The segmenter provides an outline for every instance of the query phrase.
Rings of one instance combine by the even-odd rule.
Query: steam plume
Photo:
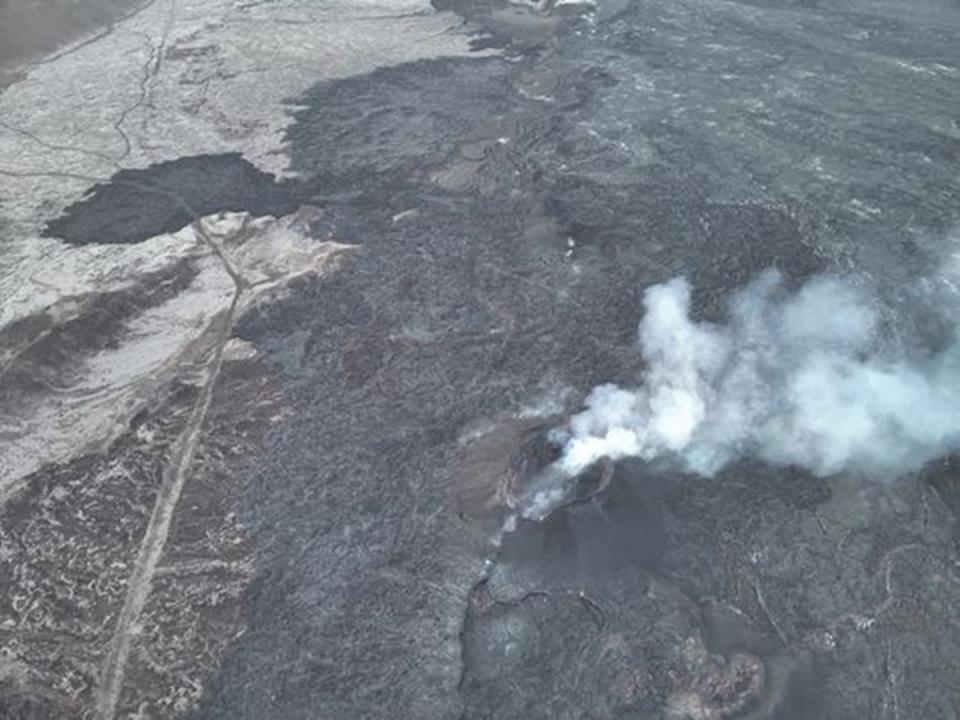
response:
[[[639,347],[647,368],[641,384],[633,389],[601,384],[588,395],[586,406],[555,439],[563,444],[562,455],[548,473],[554,481],[539,485],[539,500],[552,504],[557,495],[556,478],[573,477],[601,458],[672,459],[689,472],[709,477],[737,458],[752,456],[776,465],[797,465],[821,476],[844,471],[864,471],[888,477],[919,468],[926,462],[960,448],[960,345],[955,336],[956,292],[945,284],[937,292],[947,337],[937,350],[909,347],[907,342],[889,342],[890,328],[882,322],[882,305],[873,294],[839,278],[817,277],[792,294],[786,290],[780,273],[769,270],[731,298],[723,324],[696,322],[690,316],[691,289],[683,277],[649,288],[644,297],[645,313],[639,329]]]

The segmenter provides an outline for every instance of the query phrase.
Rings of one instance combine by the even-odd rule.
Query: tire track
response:
[[[193,218],[193,228],[197,235],[218,259],[234,285],[234,292],[217,334],[213,353],[206,366],[206,379],[183,430],[172,445],[170,461],[165,469],[152,513],[143,537],[134,567],[128,579],[126,596],[115,626],[94,698],[94,716],[100,720],[113,720],[123,687],[129,656],[139,619],[152,590],[152,583],[165,548],[176,507],[186,482],[223,363],[224,349],[230,338],[243,294],[249,285],[205,228],[197,212],[179,195],[141,184],[128,182],[123,184],[172,199]],[[0,175],[16,177],[59,177],[93,183],[108,183],[110,179],[73,173],[15,172],[0,169]]]

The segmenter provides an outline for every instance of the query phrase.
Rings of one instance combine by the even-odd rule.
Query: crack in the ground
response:
[[[145,32],[136,32],[145,38],[150,48],[150,53],[144,65],[139,85],[139,93],[137,99],[130,105],[122,110],[113,124],[113,128],[122,140],[123,150],[117,158],[98,151],[50,143],[42,140],[33,133],[0,120],[0,127],[28,138],[42,146],[52,150],[80,153],[106,161],[117,167],[132,151],[132,143],[123,125],[130,114],[146,104],[150,93],[150,84],[159,72],[164,51],[169,38],[177,19],[177,0],[169,0],[167,14],[159,43],[155,45]],[[153,6],[157,0],[149,0],[127,14],[113,20],[99,32],[58,53],[54,53],[42,59],[26,63],[24,67],[29,68],[49,64],[74,53],[113,34],[119,25],[133,18]]]
[[[142,69],[142,74],[139,84],[139,93],[137,99],[130,105],[122,110],[113,125],[114,130],[120,135],[124,146],[123,152],[114,160],[118,164],[128,157],[132,150],[132,146],[129,136],[123,128],[123,124],[131,113],[144,105],[148,93],[147,86],[154,76],[151,66],[156,67],[156,59],[159,54],[158,46],[154,45],[151,39],[146,33],[142,33],[150,49],[149,55]]]
[[[583,589],[562,588],[552,590],[532,589],[515,598],[503,598],[491,597],[491,604],[495,606],[504,606],[513,607],[518,606],[533,598],[540,598],[551,599],[557,597],[574,599],[588,609],[589,613],[596,624],[598,631],[602,631],[607,625],[607,614],[596,600],[592,599]]]
[[[152,85],[160,70],[167,43],[176,23],[178,11],[177,0],[169,0],[167,11],[159,41],[156,45],[147,34],[142,33],[150,47],[150,54],[143,67],[142,75],[139,85],[139,95],[134,103],[123,110],[114,125],[114,129],[119,133],[124,143],[124,150],[116,162],[120,164],[130,153],[132,148],[129,136],[123,129],[123,125],[129,115],[136,110],[144,106],[153,107],[152,96]]]

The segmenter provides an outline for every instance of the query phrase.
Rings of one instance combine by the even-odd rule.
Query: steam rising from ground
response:
[[[628,389],[606,384],[592,390],[585,407],[555,439],[564,444],[561,457],[550,470],[554,477],[573,477],[601,458],[673,459],[686,470],[709,477],[737,458],[752,456],[776,465],[797,465],[821,476],[844,471],[864,471],[889,476],[920,468],[925,462],[960,448],[960,345],[955,336],[956,315],[947,320],[946,339],[937,351],[906,347],[904,342],[890,342],[889,328],[881,321],[881,303],[870,293],[838,278],[815,278],[795,292],[788,292],[779,273],[769,270],[732,298],[723,324],[696,322],[690,316],[691,289],[683,277],[648,289],[644,298],[645,313],[639,329],[639,347],[647,367],[641,386]],[[956,311],[955,300],[944,311]]]

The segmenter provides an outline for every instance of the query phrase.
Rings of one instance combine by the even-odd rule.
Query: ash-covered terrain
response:
[[[960,6],[948,1],[612,0],[531,3],[392,0],[323,3],[157,0],[93,21],[100,29],[10,71],[0,97],[0,710],[2,718],[420,718],[855,719],[955,718],[960,709],[960,604],[957,328],[960,171]]]

